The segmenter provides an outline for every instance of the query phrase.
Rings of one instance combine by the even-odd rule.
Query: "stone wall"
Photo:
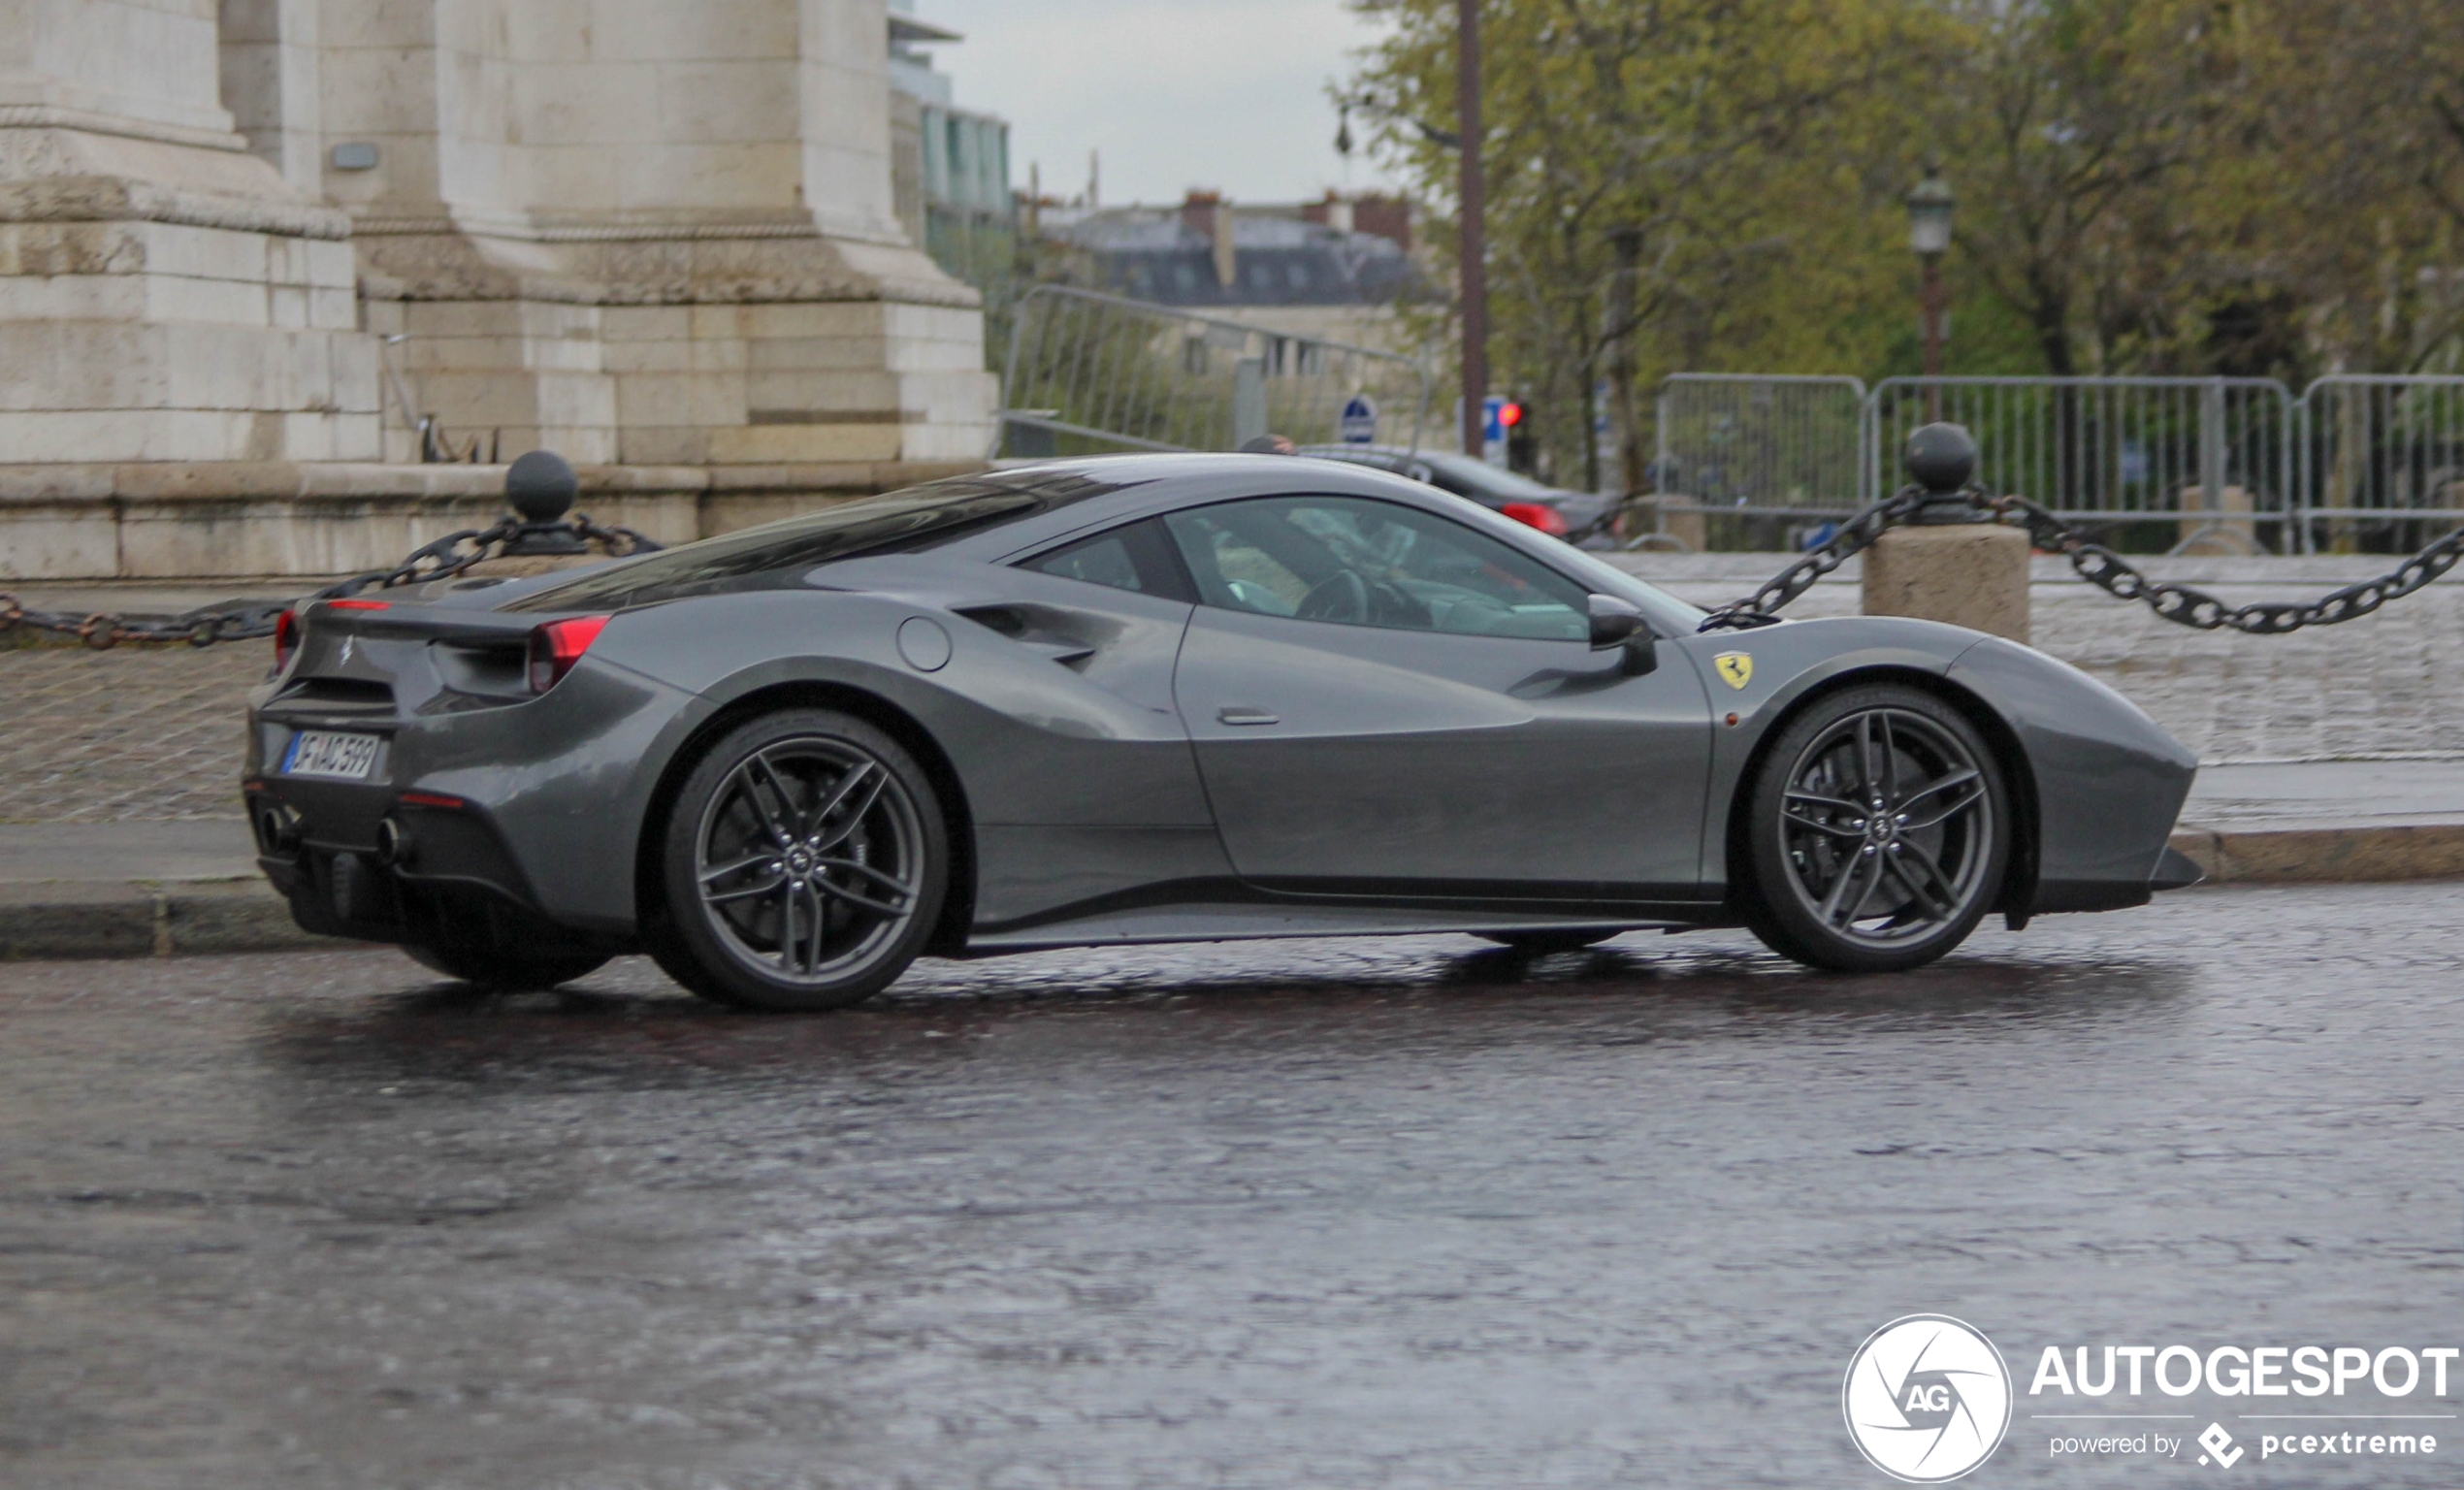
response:
[[[413,462],[426,416],[459,448],[556,448],[586,463],[716,465],[966,460],[990,446],[993,399],[977,299],[912,245],[892,211],[886,17],[878,0],[18,0],[0,13],[0,463],[91,463],[101,469],[138,462]]]
[[[489,527],[504,514],[503,466],[261,462],[206,464],[153,463],[0,466],[0,582],[342,574],[393,565],[412,549],[453,532]],[[978,469],[979,463],[858,462],[821,465],[693,467],[581,466],[579,510],[600,523],[630,527],[668,545],[772,521],[823,504]]]

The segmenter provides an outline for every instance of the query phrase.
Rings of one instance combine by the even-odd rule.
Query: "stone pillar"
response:
[[[222,104],[216,0],[15,0],[0,22],[0,458],[24,463],[368,459],[378,451],[374,344],[358,331],[347,218],[300,195],[242,136]]]
[[[1991,522],[1897,527],[1886,532],[1863,556],[1863,613],[1908,616],[1959,625],[2026,644],[2029,638],[2029,540],[2024,530]]]
[[[406,337],[397,349],[414,401],[459,440],[501,434],[505,451],[549,444],[579,461],[671,464],[932,460],[978,456],[990,443],[993,380],[982,366],[982,314],[974,292],[943,275],[900,231],[892,203],[886,17],[881,0],[749,0],[700,6],[663,0],[325,0],[323,126],[329,140],[378,144],[381,164],[348,178],[328,168],[326,189],[355,219],[371,328]]]
[[[293,190],[313,201],[322,199],[319,54],[317,46],[319,0],[220,0],[219,49],[221,99],[252,151],[275,167]]]

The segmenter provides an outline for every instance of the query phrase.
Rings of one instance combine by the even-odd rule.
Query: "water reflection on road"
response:
[[[1731,935],[1629,936],[1594,953],[1533,960],[1458,937],[1147,949],[923,965],[888,1000],[835,1017],[781,1020],[707,1009],[632,960],[560,992],[499,999],[441,984],[390,953],[0,967],[1,1454],[39,1485],[1715,1485],[1874,1482],[1839,1431],[1838,1376],[1867,1331],[1912,1310],[1959,1313],[1993,1333],[2023,1377],[2041,1343],[2134,1338],[2408,1339],[2453,1310],[2464,1225],[2455,1140],[2459,895],[2448,887],[2188,893],[2144,911],[1983,934],[1956,960],[1897,979],[1811,976]],[[2025,1405],[1994,1479],[2130,1478],[2051,1463]],[[2403,1483],[2405,1472],[2328,1465],[2304,1482]]]

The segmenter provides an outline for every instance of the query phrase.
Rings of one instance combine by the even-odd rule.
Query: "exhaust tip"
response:
[[[389,869],[406,866],[412,858],[412,845],[408,834],[397,819],[390,816],[380,821],[375,831],[375,858],[380,865]]]
[[[270,804],[260,808],[253,816],[254,834],[261,852],[271,856],[290,856],[298,850],[300,838],[297,817],[286,808]]]

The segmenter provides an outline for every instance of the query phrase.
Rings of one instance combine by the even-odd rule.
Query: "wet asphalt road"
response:
[[[2143,911],[1983,932],[1960,957],[1912,977],[1857,980],[1800,974],[1732,934],[1642,936],[1537,964],[1453,937],[1076,954],[919,968],[891,1000],[843,1016],[780,1020],[709,1011],[632,961],[558,994],[476,997],[385,952],[0,967],[0,1474],[10,1487],[1410,1486],[1883,1485],[1840,1429],[1839,1379],[1858,1342],[1901,1312],[1957,1313],[1994,1334],[2022,1382],[2047,1342],[2464,1344],[2464,1184],[2455,1094],[2464,1086],[2464,886],[2189,891]],[[2009,1442],[1965,1485],[2186,1482],[2214,1469],[2056,1461],[2024,1395]],[[2283,1484],[2455,1484],[2463,1433],[2433,1461],[2240,1464],[2233,1478]]]

